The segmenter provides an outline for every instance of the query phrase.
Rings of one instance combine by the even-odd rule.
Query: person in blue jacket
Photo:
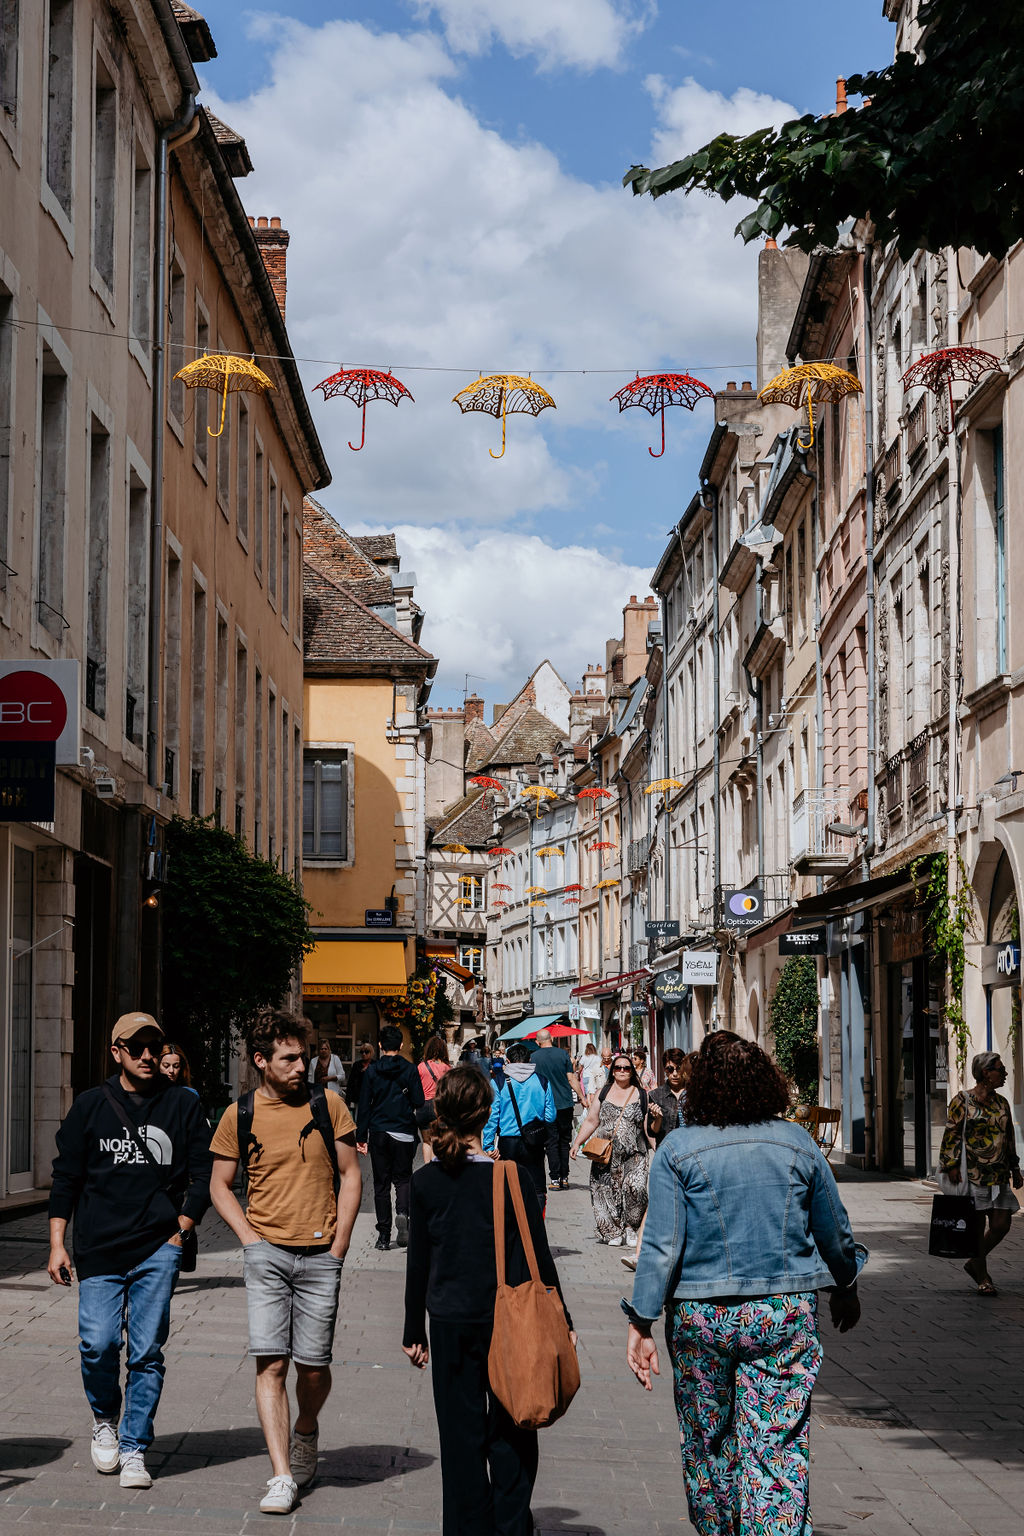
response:
[[[543,1213],[546,1203],[546,1184],[544,1158],[549,1126],[555,1122],[556,1112],[550,1086],[536,1074],[528,1045],[517,1041],[510,1046],[506,1056],[504,1085],[495,1096],[482,1138],[483,1149],[492,1155],[517,1162],[530,1177]]]

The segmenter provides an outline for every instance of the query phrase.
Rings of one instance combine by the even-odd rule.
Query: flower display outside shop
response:
[[[407,1031],[415,1050],[419,1053],[431,1035],[442,1032],[444,1028],[454,1017],[452,1006],[447,994],[445,979],[438,968],[422,963],[409,979],[404,995],[387,999],[382,1006],[382,1022],[395,1024]]]

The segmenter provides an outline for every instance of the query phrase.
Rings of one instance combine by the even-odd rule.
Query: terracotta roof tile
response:
[[[394,590],[391,578],[381,571],[357,540],[346,534],[323,507],[311,497],[306,497],[303,504],[303,554],[319,557],[322,569],[328,572],[333,579],[351,588],[361,601],[371,607],[394,606]],[[383,543],[389,541],[395,547],[395,535],[376,536]]]
[[[534,708],[529,708],[508,730],[501,734],[488,759],[488,765],[507,766],[534,762],[539,754],[552,752],[563,739],[563,730]]]
[[[465,726],[465,767],[468,774],[480,771],[487,762],[496,744],[496,736],[483,720],[472,720]]]
[[[398,631],[362,602],[348,587],[337,581],[317,556],[306,555],[303,564],[304,655],[307,662],[382,661],[428,662],[434,659],[429,652]]]
[[[390,561],[397,560],[397,542],[395,533],[388,534],[351,536],[352,542],[367,556],[374,561]]]
[[[433,821],[433,843],[439,846],[444,842],[459,842],[470,847],[487,846],[493,839],[493,815],[492,802],[489,798],[485,808],[484,803],[486,792],[476,789],[444,809],[441,817]]]

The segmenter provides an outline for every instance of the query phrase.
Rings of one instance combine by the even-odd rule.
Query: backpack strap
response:
[[[239,1161],[244,1189],[248,1179],[248,1166],[250,1150],[256,1139],[253,1132],[254,1102],[254,1092],[250,1090],[237,1101],[237,1114],[236,1133],[239,1155]]]
[[[315,1084],[310,1087],[310,1106],[314,1122],[324,1141],[333,1172],[333,1180],[335,1197],[339,1194],[341,1180],[337,1157],[335,1133],[326,1096],[326,1092],[321,1085]]]

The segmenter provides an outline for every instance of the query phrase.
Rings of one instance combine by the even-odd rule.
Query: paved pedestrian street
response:
[[[842,1180],[855,1231],[873,1251],[863,1283],[863,1324],[844,1339],[825,1329],[826,1363],[814,1404],[812,1494],[817,1536],[849,1531],[860,1536],[1018,1536],[1024,1504],[1024,1223],[1019,1221],[991,1265],[1002,1295],[988,1300],[973,1296],[957,1265],[925,1256],[930,1191],[921,1184],[858,1176]],[[35,1214],[0,1226],[0,1531],[243,1532],[269,1521],[255,1507],[269,1472],[253,1405],[253,1369],[245,1354],[245,1308],[239,1252],[212,1216],[203,1226],[199,1270],[178,1289],[149,1490],[131,1493],[91,1469],[88,1414],[78,1372],[74,1296],[51,1287],[44,1272],[45,1219]],[[567,1418],[544,1434],[534,1512],[543,1536],[627,1536],[688,1530],[669,1381],[663,1377],[650,1397],[626,1373],[619,1297],[627,1280],[618,1251],[595,1244],[581,1169],[570,1192],[550,1197],[549,1230],[581,1341],[583,1387]],[[429,1374],[413,1372],[400,1352],[404,1254],[374,1252],[372,1215],[360,1214],[346,1271],[336,1345],[334,1390],[321,1421],[321,1475],[291,1517],[295,1526],[367,1533],[438,1531],[440,1483]]]

